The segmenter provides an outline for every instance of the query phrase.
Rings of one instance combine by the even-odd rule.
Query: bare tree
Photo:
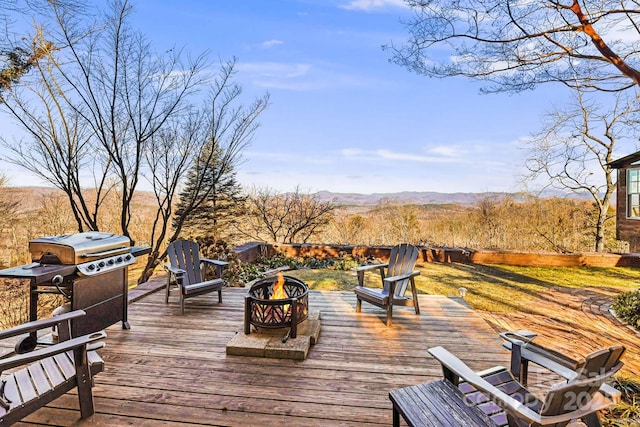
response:
[[[506,222],[501,214],[503,204],[508,201],[489,197],[485,197],[476,203],[477,211],[477,221],[479,225],[478,232],[483,235],[485,244],[487,247],[492,249],[504,247],[504,235],[506,232]]]
[[[61,82],[51,71],[55,63],[52,52],[43,47],[47,54],[46,58],[34,64],[37,72],[28,85],[19,86],[7,91],[4,98],[4,107],[27,134],[24,138],[7,140],[3,136],[0,140],[9,151],[5,159],[26,169],[64,192],[69,203],[79,231],[98,229],[97,217],[99,208],[107,191],[105,186],[109,161],[101,155],[94,142],[89,124],[70,106],[65,93],[61,91]],[[85,199],[83,192],[83,175],[88,172],[87,167],[100,178],[94,185],[97,190],[97,197],[94,204]]]
[[[327,243],[346,244],[362,244],[369,245],[371,241],[369,235],[367,228],[368,222],[366,218],[360,214],[353,214],[346,212],[338,212],[329,224],[328,230],[323,233],[322,241]]]
[[[547,120],[542,131],[534,135],[528,148],[528,160],[526,165],[529,172],[526,179],[533,180],[539,177],[549,178],[549,183],[543,187],[552,187],[577,193],[588,193],[593,200],[597,210],[597,216],[594,226],[594,249],[598,252],[605,251],[605,231],[610,203],[615,190],[615,185],[612,168],[609,164],[613,159],[614,150],[621,144],[637,136],[636,130],[638,114],[640,110],[636,97],[623,93],[617,93],[613,107],[605,107],[593,99],[589,99],[580,91],[574,91],[574,105],[565,109],[557,109],[547,115]]]
[[[248,197],[248,218],[245,227],[241,231],[251,238],[259,240],[267,240],[274,243],[307,243],[309,239],[317,233],[330,222],[335,206],[332,202],[323,202],[313,195],[302,193],[298,187],[293,192],[280,194],[270,189],[255,189]]]
[[[46,56],[48,50],[54,47],[50,45],[45,49],[32,49],[21,33],[13,25],[16,18],[25,15],[37,17],[42,17],[49,8],[50,0],[24,0],[20,1],[10,0],[0,0],[0,49],[0,103],[4,101],[1,93],[19,83],[20,78],[31,70],[37,62]],[[58,7],[79,12],[83,9],[83,4],[75,0],[55,0]]]
[[[400,46],[392,46],[393,61],[417,73],[432,77],[462,76],[488,81],[484,91],[490,92],[527,90],[546,82],[559,82],[573,88],[594,89],[608,91],[618,91],[640,84],[640,72],[637,67],[640,50],[640,6],[637,1],[569,0],[518,1],[514,0],[462,0],[453,2],[446,0],[405,0],[415,14],[406,24],[410,35],[408,42]]]
[[[13,88],[6,96],[6,108],[28,134],[27,140],[4,141],[14,153],[10,160],[26,168],[64,191],[67,196],[80,230],[97,230],[100,207],[109,191],[114,187],[120,197],[120,226],[122,234],[130,236],[131,205],[141,174],[149,141],[173,116],[182,114],[190,94],[206,82],[204,55],[183,64],[180,50],[173,50],[157,55],[143,36],[129,26],[130,5],[128,1],[114,0],[107,11],[99,15],[101,22],[99,26],[85,24],[73,9],[63,7],[57,2],[50,2],[51,21],[45,26],[38,26],[32,38],[34,52],[45,51],[47,57],[34,63],[39,72],[27,85]],[[96,198],[86,200],[83,188],[95,188]]]
[[[179,114],[190,94],[206,80],[204,56],[200,56],[186,65],[182,63],[180,50],[172,50],[162,55],[157,55],[142,35],[134,31],[127,23],[131,8],[127,0],[114,0],[111,13],[107,15],[105,28],[77,41],[78,33],[74,25],[75,17],[60,13],[56,14],[63,39],[68,45],[72,60],[77,66],[69,73],[66,67],[57,67],[69,88],[81,102],[72,106],[89,124],[100,147],[108,156],[109,167],[117,178],[121,197],[121,228],[124,235],[129,235],[128,227],[131,219],[131,202],[139,181],[147,143],[174,114]]]
[[[174,241],[179,237],[186,219],[210,199],[219,182],[224,181],[240,160],[242,151],[250,144],[259,124],[257,119],[269,104],[269,95],[258,98],[247,107],[240,103],[241,87],[233,81],[235,58],[221,64],[219,72],[210,89],[209,96],[201,109],[181,116],[176,120],[169,121],[163,131],[154,135],[146,152],[147,162],[149,166],[149,179],[152,183],[158,205],[149,240],[152,248],[146,267],[139,281],[143,282],[148,279],[160,261],[166,257],[166,242]],[[178,212],[173,213],[178,193],[188,174],[188,189],[182,193]]]
[[[158,207],[153,225],[143,240],[152,246],[152,253],[140,281],[146,280],[164,254],[164,245],[179,236],[185,218],[211,196],[215,183],[239,161],[241,151],[249,144],[258,125],[257,118],[268,105],[268,94],[246,107],[240,104],[241,87],[233,82],[235,59],[225,62],[213,81],[205,71],[205,54],[183,64],[179,49],[156,55],[144,37],[129,26],[130,6],[128,0],[114,0],[98,25],[85,25],[78,15],[54,2],[50,2],[53,26],[36,26],[32,50],[46,52],[46,56],[32,65],[39,72],[24,85],[12,86],[7,92],[5,108],[29,135],[23,140],[3,141],[12,153],[9,159],[43,178],[65,192],[80,230],[98,230],[105,201],[119,195],[117,206],[120,210],[119,225],[123,235],[130,236],[132,202],[140,179],[145,177],[152,183]],[[192,190],[181,205],[181,213],[174,218],[174,230],[170,232],[176,193],[190,168],[196,171],[190,184]],[[208,90],[210,95],[201,109],[193,107],[192,96]]]

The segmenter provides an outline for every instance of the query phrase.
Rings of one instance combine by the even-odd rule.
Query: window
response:
[[[629,169],[627,172],[627,217],[632,218],[636,218],[640,219],[640,169]]]

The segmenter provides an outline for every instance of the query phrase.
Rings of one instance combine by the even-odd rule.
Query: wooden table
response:
[[[389,397],[393,404],[393,427],[400,427],[400,414],[410,427],[430,426],[437,427],[452,427],[456,426],[467,427],[475,426],[482,427],[497,427],[477,406],[466,402],[463,394],[447,380],[440,380],[394,390],[389,393]]]

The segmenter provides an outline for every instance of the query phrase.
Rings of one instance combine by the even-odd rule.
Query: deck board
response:
[[[475,369],[508,364],[509,357],[497,335],[476,312],[447,297],[420,295],[421,316],[416,316],[411,307],[395,309],[393,327],[385,327],[385,311],[364,303],[362,314],[355,313],[355,296],[349,292],[310,291],[310,309],[321,311],[322,329],[318,343],[312,347],[306,361],[270,359],[225,355],[225,344],[242,329],[244,289],[232,288],[223,290],[223,304],[217,304],[217,294],[187,300],[185,316],[181,316],[177,298],[165,306],[162,291],[136,301],[128,307],[131,330],[122,330],[118,324],[108,328],[107,347],[99,351],[105,362],[105,371],[96,377],[95,398],[96,414],[84,423],[94,425],[145,425],[298,426],[391,426],[392,410],[388,395],[389,390],[441,378],[440,365],[426,353],[429,347],[443,345]],[[78,423],[77,398],[75,391],[60,398],[25,419],[23,424],[69,425]]]

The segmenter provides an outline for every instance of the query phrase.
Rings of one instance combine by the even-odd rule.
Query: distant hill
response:
[[[374,205],[386,199],[402,204],[416,204],[420,205],[437,204],[445,204],[474,205],[479,201],[486,198],[500,198],[508,196],[516,200],[523,200],[529,196],[525,193],[505,193],[495,192],[473,193],[450,193],[428,192],[409,192],[387,193],[362,194],[354,193],[335,193],[327,191],[320,191],[315,195],[322,201],[335,201],[338,205],[357,206],[365,206]]]
[[[504,192],[461,193],[419,192],[377,193],[370,194],[350,193],[337,193],[325,191],[315,193],[319,200],[325,202],[332,201],[339,205],[346,206],[364,207],[376,205],[382,200],[387,199],[400,204],[435,205],[457,205],[468,206],[477,204],[481,200],[487,198],[496,198],[509,197],[517,201],[522,201],[531,196],[527,193],[521,192],[508,193]],[[41,198],[56,195],[64,197],[63,193],[57,189],[49,187],[8,187],[4,190],[9,192],[14,200],[19,200],[23,209],[29,210],[39,207]],[[136,195],[136,202],[143,205],[153,205],[157,202],[152,192],[138,191]],[[588,195],[581,197],[577,195],[556,192],[546,193],[543,197],[590,198]]]
[[[66,195],[61,190],[52,187],[36,186],[26,186],[22,187],[6,187],[2,189],[3,193],[11,195],[11,199],[20,203],[20,209],[26,211],[37,209],[41,208],[43,199],[55,196],[66,200]],[[137,191],[134,199],[134,203],[152,206],[156,204],[155,196],[152,192],[144,191]]]

